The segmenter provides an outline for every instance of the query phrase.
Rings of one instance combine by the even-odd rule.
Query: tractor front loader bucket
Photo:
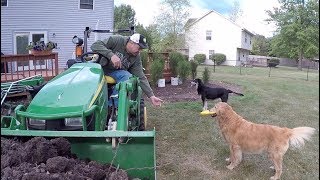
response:
[[[149,131],[55,131],[23,130],[11,129],[9,128],[1,128],[1,136],[24,137],[22,138],[30,137],[30,138],[38,136],[50,138],[63,137],[69,140],[71,144],[71,152],[77,155],[78,158],[83,159],[88,159],[96,161],[103,164],[109,164],[126,171],[130,177],[152,180],[156,178],[155,143],[155,130]],[[118,138],[123,138],[123,142],[118,142],[114,148],[111,142],[107,142],[109,138]],[[6,121],[3,116],[2,121]],[[13,117],[11,120],[16,121]]]

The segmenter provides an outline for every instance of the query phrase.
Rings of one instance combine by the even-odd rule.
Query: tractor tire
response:
[[[144,131],[146,127],[147,123],[146,110],[144,102],[144,99],[141,99],[140,102],[140,122],[139,129],[137,130],[142,131]]]

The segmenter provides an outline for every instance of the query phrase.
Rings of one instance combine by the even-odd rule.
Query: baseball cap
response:
[[[148,48],[147,41],[146,43],[146,38],[142,35],[138,33],[133,34],[132,37],[131,35],[129,39],[140,46],[143,50],[144,49]]]

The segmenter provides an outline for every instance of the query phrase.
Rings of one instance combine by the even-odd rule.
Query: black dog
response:
[[[219,98],[220,98],[222,102],[227,102],[229,94],[229,93],[233,93],[241,96],[245,96],[244,95],[240,93],[234,92],[231,90],[223,88],[214,88],[205,86],[202,82],[201,79],[194,79],[191,83],[192,85],[196,85],[198,94],[202,96],[201,97],[203,104],[203,110],[207,110],[207,99],[213,100]]]

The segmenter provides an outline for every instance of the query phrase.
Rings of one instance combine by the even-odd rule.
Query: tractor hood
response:
[[[31,102],[26,112],[31,114],[38,115],[52,116],[60,114],[71,114],[80,113],[88,109],[91,105],[97,96],[101,91],[104,83],[104,74],[102,69],[100,65],[95,63],[79,63],[75,64],[67,70],[57,76],[46,84],[38,93]]]

